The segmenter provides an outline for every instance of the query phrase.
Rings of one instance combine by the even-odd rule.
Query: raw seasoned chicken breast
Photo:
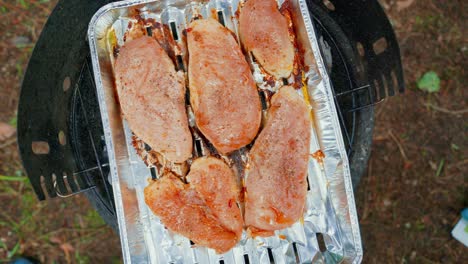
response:
[[[242,232],[243,222],[238,204],[239,191],[236,179],[231,169],[222,161],[212,157],[195,159],[187,178],[188,184],[183,183],[179,178],[170,173],[153,182],[144,190],[145,202],[156,215],[160,217],[161,221],[167,228],[188,238],[198,245],[212,248],[218,253],[223,253],[235,246],[240,239]]]
[[[261,120],[261,103],[251,71],[232,33],[214,19],[204,19],[192,22],[187,30],[187,37],[189,53],[189,83],[191,102],[195,115],[196,123],[203,134],[221,154],[226,154],[249,144],[257,134]]]
[[[240,13],[239,24],[239,29],[241,41],[247,52],[251,52],[256,59],[265,70],[267,72],[278,79],[283,78],[288,78],[292,73],[294,62],[294,54],[295,50],[290,38],[287,19],[279,12],[276,0],[247,0]]]
[[[123,116],[127,121],[131,130],[140,138],[152,148],[163,155],[169,160],[179,164],[192,156],[192,138],[189,128],[185,105],[185,82],[183,74],[175,71],[174,64],[155,39],[144,36],[127,42],[120,49],[119,54],[115,62],[115,71],[116,85]]]
[[[307,189],[307,180],[306,182],[311,132],[310,109],[301,96],[290,86],[281,87],[279,92],[272,97],[271,106],[268,112],[266,124],[255,142],[250,154],[250,165],[246,171],[246,187],[245,224],[253,235],[266,236],[271,235],[273,231],[285,228],[293,224],[302,216],[305,205]]]

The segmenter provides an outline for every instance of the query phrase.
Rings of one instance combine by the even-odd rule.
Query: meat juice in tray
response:
[[[311,50],[303,48],[303,39],[309,32],[294,23],[303,19],[297,11],[305,7],[296,2],[278,3],[272,0],[249,0],[246,4],[233,1],[189,2],[180,1],[159,2],[137,1],[114,4],[113,24],[107,23],[105,33],[95,41],[107,54],[97,51],[98,60],[107,55],[111,70],[106,73],[96,71],[98,86],[108,87],[112,81],[106,74],[115,76],[114,102],[116,96],[121,104],[100,102],[101,110],[112,116],[109,126],[123,124],[120,133],[111,130],[107,143],[115,147],[116,168],[117,183],[113,184],[117,206],[122,206],[124,220],[119,221],[125,259],[133,262],[172,263],[242,263],[249,261],[255,263],[305,263],[333,258],[347,262],[359,261],[360,247],[355,226],[341,223],[330,198],[326,182],[326,157],[321,159],[320,136],[316,133],[310,108],[314,105],[313,90],[324,82],[318,73]],[[323,233],[329,250],[321,253],[314,233]],[[118,193],[136,197],[131,216],[125,210],[134,199],[119,197]],[[98,98],[108,101],[109,91],[101,94],[98,88]],[[349,199],[349,187],[344,198]],[[351,226],[351,238],[346,233]],[[126,149],[118,150],[124,142]],[[191,92],[186,97],[185,88]],[[247,57],[242,54],[240,43]]]

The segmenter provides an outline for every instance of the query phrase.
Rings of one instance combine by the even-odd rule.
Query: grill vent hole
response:
[[[45,198],[46,198],[50,197],[47,190],[45,177],[42,174],[40,177],[40,184],[44,194]]]
[[[319,248],[321,252],[323,252],[327,251],[327,249],[325,243],[324,238],[322,233],[316,233],[316,236]]]
[[[184,71],[185,71],[185,69],[183,61],[182,55],[177,55],[176,57],[177,65],[178,69]]]
[[[356,45],[358,52],[361,57],[364,57],[365,55],[365,50],[363,44],[361,42],[357,42],[357,45]]]
[[[198,155],[198,156],[202,156],[203,154],[203,150],[201,140],[197,139],[196,138],[195,143],[196,151]]]
[[[64,92],[66,92],[71,86],[71,81],[70,77],[67,76],[63,81],[62,87]]]
[[[399,89],[398,79],[397,79],[395,71],[391,71],[391,77],[393,85],[395,89]]]
[[[218,21],[219,19],[220,25],[221,23],[224,27],[225,25],[224,16],[222,11],[217,11]]]
[[[380,86],[377,80],[375,78],[373,82],[374,83],[374,87],[376,96],[378,99],[379,100],[385,96],[385,94],[382,95],[381,93]]]
[[[64,181],[65,185],[68,186],[73,193],[78,191],[79,189],[76,180],[75,182],[75,178],[73,174],[74,173],[68,172],[63,172],[62,176]]]
[[[384,75],[383,77],[383,84],[386,92],[388,96],[392,96],[394,95],[394,91],[392,86],[390,82],[391,82],[391,80],[387,80],[387,79]]]
[[[41,155],[47,154],[50,152],[50,148],[48,142],[44,141],[33,141],[31,145],[32,150],[34,154]]]
[[[250,264],[249,258],[248,254],[244,254],[244,263],[246,264]]]
[[[52,179],[52,183],[54,183],[54,191],[57,192],[58,187],[55,187],[58,185],[57,178],[56,174],[54,173],[52,173],[51,177]]]
[[[151,148],[148,144],[144,143],[145,152],[146,151],[151,151]]]
[[[296,258],[296,263],[300,263],[300,260],[297,247],[297,243],[295,241],[293,244],[293,248],[294,254]]]
[[[151,167],[150,170],[151,176],[153,180],[156,180],[158,178],[157,175],[155,167]]]
[[[262,108],[263,110],[267,110],[267,104],[264,92],[262,91],[260,91],[259,94],[261,101]]]
[[[270,264],[274,264],[275,263],[273,255],[272,250],[271,248],[267,248],[269,260],[270,260]]]
[[[79,189],[83,189],[89,187],[89,183],[86,178],[78,174],[74,175],[73,173],[70,173],[68,177],[69,177],[69,181],[73,181],[73,182]]]
[[[147,35],[151,37],[153,35],[152,32],[152,28],[150,27],[146,27]]]
[[[68,179],[68,177],[64,171],[62,174],[62,177],[65,187],[66,188],[68,192],[66,193],[72,193],[74,192]]]
[[[186,105],[189,105],[190,103],[190,94],[188,88],[186,91],[185,97]]]
[[[250,53],[250,57],[251,57],[253,63],[256,63],[257,61],[254,55],[252,54],[254,53]]]
[[[335,11],[335,7],[334,5],[331,1],[327,0],[323,0],[323,3],[327,8],[328,9],[331,11]]]
[[[377,41],[373,43],[373,49],[375,54],[378,55],[382,53],[387,49],[388,45],[388,44],[385,38],[383,37],[377,40]]]
[[[66,145],[66,137],[64,132],[62,131],[61,130],[58,134],[58,138],[59,142],[62,146]]]
[[[170,26],[172,35],[174,40],[177,41],[179,38],[177,31],[177,27],[175,23],[176,22],[170,22]]]

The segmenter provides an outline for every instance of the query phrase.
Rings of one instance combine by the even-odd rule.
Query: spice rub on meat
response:
[[[167,228],[188,238],[198,245],[211,248],[220,254],[229,250],[237,244],[242,235],[243,222],[238,204],[239,192],[237,181],[233,172],[223,161],[212,157],[203,157],[195,160],[187,177],[188,184],[183,183],[179,178],[170,173],[155,181],[145,188],[144,193],[146,203]]]
[[[268,73],[278,79],[283,78],[288,78],[293,71],[295,50],[289,36],[289,21],[279,12],[276,0],[247,0],[240,13],[239,24],[240,39],[246,51],[251,53],[264,69]]]
[[[187,30],[187,38],[189,54],[189,84],[191,105],[194,111],[197,126],[203,134],[221,154],[227,154],[248,144],[256,137],[261,121],[261,103],[250,68],[232,33],[214,19],[194,20]]]
[[[157,41],[150,37],[143,36],[136,39],[128,41],[121,47],[114,66],[117,91],[123,115],[127,121],[131,130],[140,138],[153,149],[163,155],[171,162],[180,163],[191,157],[192,153],[192,138],[189,128],[185,105],[185,81],[183,73],[176,71],[173,63]]]
[[[272,97],[271,106],[268,112],[266,124],[255,142],[250,154],[250,165],[246,172],[246,184],[245,224],[253,235],[264,236],[272,235],[275,230],[279,230],[292,225],[302,217],[305,205],[307,190],[307,172],[311,131],[310,109],[303,99],[292,86],[281,87],[279,92]]]

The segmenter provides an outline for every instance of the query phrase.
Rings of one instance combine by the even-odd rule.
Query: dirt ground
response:
[[[468,9],[468,2],[461,0],[382,0],[381,2],[389,15],[398,37],[403,59],[407,89],[404,95],[389,99],[377,106],[375,134],[372,153],[367,173],[363,178],[356,194],[365,254],[363,263],[468,263],[468,250],[449,235],[451,230],[459,218],[461,209],[467,206],[467,117],[468,111],[466,85],[468,78],[466,74],[468,42],[466,29]],[[119,263],[121,255],[118,237],[103,222],[82,195],[67,199],[57,199],[39,203],[23,174],[14,135],[3,140],[0,134],[0,263],[22,254],[34,257],[44,263]],[[43,26],[57,0],[0,0],[0,69],[2,80],[0,84],[0,122],[14,125],[20,85],[28,59]],[[439,92],[430,94],[417,88],[416,82],[428,71],[435,71],[441,79],[441,88]]]
[[[364,263],[468,263],[468,250],[450,236],[450,232],[460,216],[460,210],[467,206],[467,100],[466,84],[468,79],[465,71],[468,67],[467,58],[466,18],[468,2],[462,0],[456,1],[429,1],[382,1],[396,31],[402,54],[407,88],[407,92],[402,96],[389,99],[376,108],[376,123],[372,153],[367,173],[358,189],[357,201],[365,254]],[[428,94],[418,89],[416,83],[426,71],[434,71],[441,77],[441,89],[439,93]],[[408,7],[402,10],[398,2],[415,2]]]

